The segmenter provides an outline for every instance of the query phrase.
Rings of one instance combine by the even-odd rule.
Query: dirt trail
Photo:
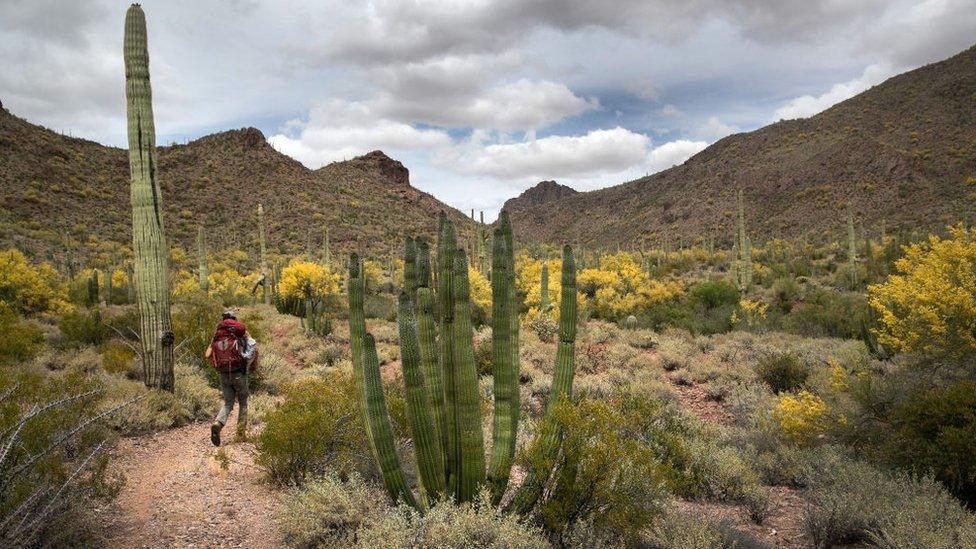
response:
[[[117,461],[128,479],[119,497],[103,509],[99,509],[105,546],[121,548],[192,547],[282,547],[281,538],[273,519],[275,497],[268,485],[262,483],[261,472],[253,466],[253,444],[228,441],[223,447],[227,459],[225,468],[217,458],[217,452],[209,440],[209,424],[198,423],[144,437],[123,439],[116,449]],[[225,439],[232,439],[236,410],[223,434]]]

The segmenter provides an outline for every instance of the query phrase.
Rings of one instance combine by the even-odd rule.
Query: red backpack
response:
[[[231,373],[246,367],[246,360],[242,357],[240,339],[244,332],[243,325],[235,321],[225,320],[219,324],[211,344],[211,358],[214,368],[223,373]],[[236,332],[240,332],[240,337]]]

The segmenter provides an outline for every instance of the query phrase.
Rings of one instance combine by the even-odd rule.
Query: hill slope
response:
[[[280,253],[299,253],[305,250],[310,230],[313,249],[320,250],[323,226],[328,224],[333,250],[352,250],[358,241],[375,254],[388,252],[398,236],[410,233],[434,234],[436,212],[445,211],[460,223],[469,223],[462,214],[409,185],[409,173],[401,164],[378,151],[344,162],[338,162],[313,171],[273,149],[258,129],[248,128],[211,135],[186,144],[158,147],[159,173],[165,211],[165,226],[171,246],[179,245],[193,253],[198,222],[206,225],[211,249],[239,248],[253,253],[257,248],[256,204],[263,203],[266,210],[269,248]],[[15,246],[30,255],[62,262],[70,255],[85,255],[93,252],[120,253],[116,243],[131,247],[131,211],[129,203],[129,172],[127,151],[65,136],[31,124],[0,108],[0,248]]]
[[[752,132],[726,137],[675,168],[610,188],[565,196],[539,206],[510,210],[519,239],[555,243],[580,239],[583,243],[600,246],[682,238],[686,243],[713,235],[720,241],[731,240],[736,188],[745,189],[747,223],[758,241],[773,237],[806,235],[814,239],[844,239],[848,204],[854,207],[855,214],[875,235],[883,218],[889,230],[932,230],[960,220],[971,220],[975,210],[967,180],[976,175],[976,46],[949,59],[897,76],[812,118],[779,122]]]

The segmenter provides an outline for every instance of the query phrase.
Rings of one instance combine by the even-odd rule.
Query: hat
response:
[[[224,311],[222,315],[222,319],[235,319],[236,321],[236,316],[234,312],[230,310],[226,310],[228,311]]]

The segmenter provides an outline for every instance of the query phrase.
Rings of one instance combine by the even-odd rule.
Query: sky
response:
[[[145,0],[158,145],[187,141],[222,130],[251,126],[259,128],[275,148],[312,168],[380,149],[410,168],[411,184],[466,212],[474,208],[493,220],[503,202],[542,180],[554,179],[582,191],[605,187],[669,168],[729,134],[753,130],[777,120],[811,116],[898,73],[951,56],[976,43],[976,0],[460,0],[451,2],[428,0]],[[0,102],[14,114],[64,133],[114,146],[126,146],[122,31],[126,2],[106,0],[0,0]]]

